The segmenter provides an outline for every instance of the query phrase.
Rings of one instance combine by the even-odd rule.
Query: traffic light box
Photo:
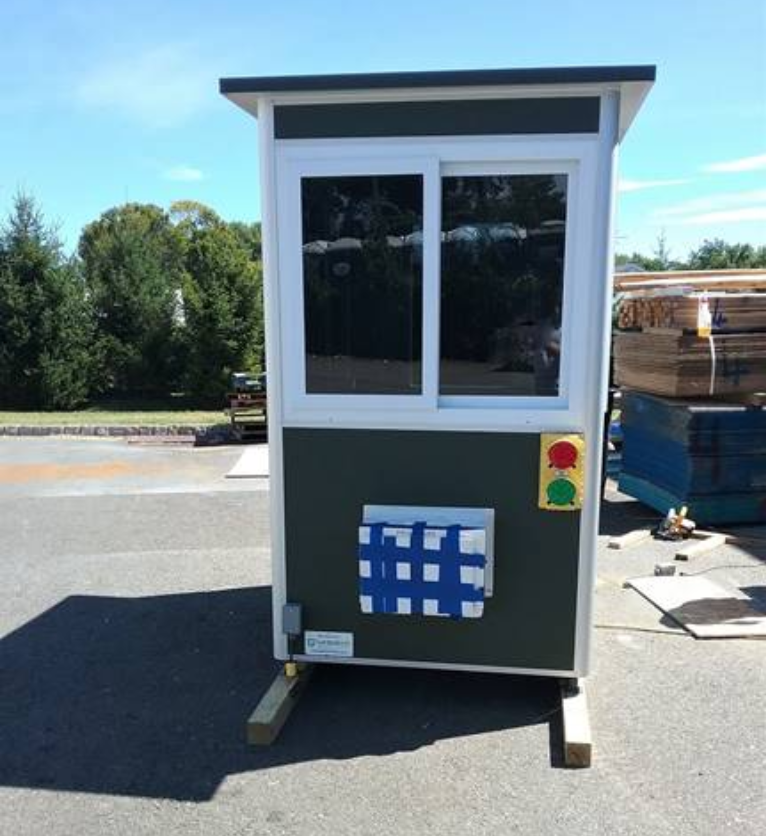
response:
[[[585,446],[584,437],[579,434],[542,434],[540,452],[539,494],[538,501],[539,508],[551,511],[568,511],[579,510],[582,506],[584,483],[584,463]]]

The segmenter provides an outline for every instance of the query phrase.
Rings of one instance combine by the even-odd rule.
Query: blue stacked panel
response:
[[[624,438],[620,489],[665,513],[670,505],[688,505],[693,517],[700,522],[766,522],[766,411],[762,407],[676,400],[627,391],[623,401],[622,422]]]

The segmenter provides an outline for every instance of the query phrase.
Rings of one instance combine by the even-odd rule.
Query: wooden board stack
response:
[[[616,287],[622,290],[618,303],[614,344],[614,378],[618,385],[650,393],[675,397],[693,397],[743,399],[766,390],[766,271],[752,271],[755,275],[726,275],[732,291],[711,290],[707,287],[720,287],[722,278],[713,274],[667,274],[666,278],[656,274],[636,274],[616,280]]]
[[[692,519],[709,523],[766,522],[766,410],[760,405],[766,392],[766,271],[732,272],[707,274],[634,274],[615,280],[619,295],[614,338],[614,381],[628,391],[624,393],[622,415],[623,444],[620,489],[664,514],[672,507],[688,506]]]
[[[707,299],[711,316],[712,333],[749,332],[766,328],[766,293],[723,293],[719,292],[707,294],[696,292],[684,294],[674,293],[658,295],[649,291],[627,293],[620,302],[617,326],[619,330],[631,330],[649,328],[666,328],[696,331],[698,322],[698,309],[701,300]]]
[[[617,384],[626,388],[673,397],[723,397],[741,400],[766,391],[766,332],[717,334],[706,337],[657,329],[638,332],[617,332],[614,339],[614,377]]]

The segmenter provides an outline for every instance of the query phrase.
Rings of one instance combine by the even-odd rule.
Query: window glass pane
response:
[[[442,395],[551,396],[558,395],[567,182],[566,175],[445,176],[442,180],[441,317],[440,390]]]
[[[307,393],[390,394],[421,394],[423,177],[419,175],[312,177],[302,179],[303,257]]]

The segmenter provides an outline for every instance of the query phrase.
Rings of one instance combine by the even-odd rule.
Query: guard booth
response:
[[[611,307],[612,221],[617,147],[654,80],[654,67],[615,67],[222,79],[221,92],[258,119],[266,308],[273,556],[274,654],[280,660],[491,671],[575,678],[588,673]]]

